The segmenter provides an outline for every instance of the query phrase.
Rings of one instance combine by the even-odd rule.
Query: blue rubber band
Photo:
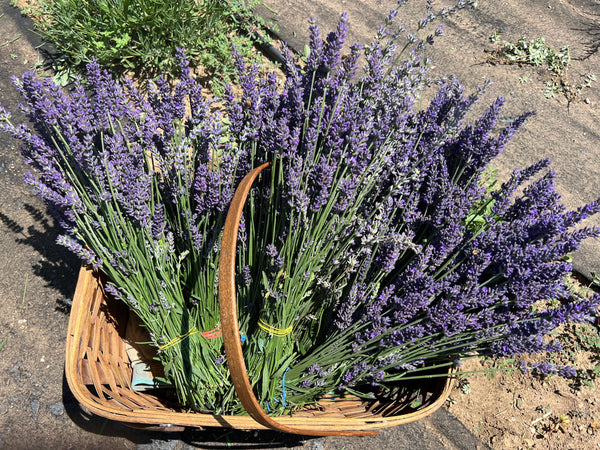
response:
[[[285,377],[289,368],[289,366],[284,373],[283,377],[282,378],[282,392],[283,390],[282,397],[282,404],[285,408],[287,405],[286,400],[285,381]]]
[[[285,377],[289,368],[289,366],[284,373],[283,377],[282,378],[282,400],[281,402],[277,399],[273,397],[273,401],[276,403],[282,403],[280,404],[285,407],[288,406],[288,405],[286,401],[285,382]],[[267,409],[267,412],[271,412],[271,409],[268,401],[265,401]]]

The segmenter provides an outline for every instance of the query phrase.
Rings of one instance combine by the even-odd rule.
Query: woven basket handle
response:
[[[295,434],[318,436],[357,436],[376,435],[378,432],[342,429],[304,428],[292,427],[279,423],[268,415],[261,407],[253,392],[246,368],[240,339],[236,296],[235,273],[236,248],[239,225],[245,201],[253,183],[261,171],[269,167],[271,163],[266,163],[250,171],[240,183],[235,193],[226,218],[221,246],[219,269],[219,285],[218,289],[221,325],[227,361],[233,383],[237,394],[242,404],[251,417],[259,423],[273,430]]]

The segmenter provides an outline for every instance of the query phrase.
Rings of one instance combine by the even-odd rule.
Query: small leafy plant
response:
[[[553,75],[551,80],[546,81],[546,88],[545,96],[550,99],[558,93],[564,94],[568,101],[571,102],[579,99],[582,90],[590,86],[596,79],[595,75],[591,74],[586,75],[584,81],[575,87],[569,80],[567,73],[568,68],[571,64],[569,46],[564,46],[557,50],[547,45],[544,37],[528,40],[521,38],[515,43],[501,39],[500,34],[494,33],[490,39],[495,48],[488,50],[488,61],[494,64],[511,64],[541,66],[545,66]],[[525,78],[521,77],[519,82],[524,82]]]
[[[592,285],[596,287],[596,288],[600,288],[600,273],[596,272],[592,272]]]
[[[547,65],[553,71],[560,72],[570,64],[569,50],[568,46],[564,46],[558,51],[547,45],[544,37],[527,41],[525,38],[521,38],[515,43],[507,41],[501,39],[499,34],[495,33],[490,39],[493,44],[497,46],[493,56],[501,58],[513,64],[525,64],[537,66]]]
[[[174,55],[177,47],[184,48],[192,66],[200,65],[217,81],[229,81],[235,70],[231,54],[232,44],[246,59],[251,57],[252,41],[247,33],[250,23],[256,25],[259,20],[254,18],[251,13],[252,3],[247,6],[241,0],[97,0],[93,1],[65,0],[41,0],[37,13],[36,31],[56,48],[54,67],[58,79],[63,83],[72,79],[74,73],[83,73],[86,65],[94,59],[117,75],[128,72],[143,76],[154,76],[158,74],[176,75],[178,66]]]

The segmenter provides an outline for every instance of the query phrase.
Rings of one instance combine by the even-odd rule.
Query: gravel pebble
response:
[[[323,442],[319,439],[314,439],[316,440],[312,440],[308,445],[308,449],[311,450],[323,450],[324,446],[323,447]]]
[[[63,414],[64,412],[64,406],[60,401],[49,406],[49,409],[52,414],[56,416],[59,416]]]
[[[30,407],[32,411],[32,415],[33,419],[37,419],[37,417],[39,410],[40,403],[38,399],[35,399],[30,402]]]
[[[44,387],[42,386],[36,385],[31,394],[34,397],[39,397],[43,393]]]
[[[28,379],[31,377],[31,373],[26,371],[23,367],[23,361],[18,361],[13,368],[9,370],[9,374],[13,377],[14,381],[21,387],[25,386],[24,385],[24,379]]]
[[[179,436],[177,433],[171,433],[170,435],[166,435],[165,440],[159,439],[153,440],[147,444],[140,444],[136,445],[135,450],[174,450],[178,444],[178,440]]]

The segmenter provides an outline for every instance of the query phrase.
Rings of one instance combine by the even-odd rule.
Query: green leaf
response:
[[[118,37],[114,38],[115,43],[117,48],[122,48],[128,45],[131,40],[131,37],[126,33],[120,38]]]
[[[310,56],[310,52],[311,54],[310,48],[306,43],[304,46],[304,56],[307,60]]]
[[[269,370],[268,364],[263,360],[263,366],[261,376],[261,396],[262,396],[261,400],[267,400],[269,395],[270,382],[272,378],[270,375]]]

